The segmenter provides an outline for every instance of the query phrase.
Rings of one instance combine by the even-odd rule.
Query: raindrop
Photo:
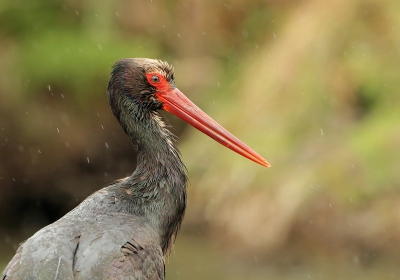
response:
[[[41,153],[41,150],[38,149],[38,153],[42,154]]]
[[[12,178],[13,181],[16,181],[15,178]]]
[[[101,125],[102,129],[104,129],[103,125]]]
[[[322,128],[319,130],[321,131],[321,135],[324,135]]]
[[[57,132],[60,133],[58,126],[57,128]]]
[[[118,17],[120,17],[120,14],[117,12],[114,14]]]
[[[177,36],[180,37],[182,36],[178,33]]]
[[[79,15],[79,13],[76,9],[75,11],[76,15]]]
[[[105,142],[105,147],[108,148],[109,148],[109,146],[107,142]]]
[[[88,156],[87,159],[88,164],[90,161]]]
[[[273,36],[275,38],[277,38],[276,33],[274,31]]]
[[[48,85],[48,90],[51,91],[51,87],[52,86]]]
[[[60,94],[63,99],[64,97],[64,95],[62,94]]]
[[[201,33],[204,35],[206,35],[206,32]]]
[[[332,208],[332,207],[331,203],[328,203],[331,208]]]
[[[102,50],[102,48],[101,44],[98,44],[99,51],[100,50]]]

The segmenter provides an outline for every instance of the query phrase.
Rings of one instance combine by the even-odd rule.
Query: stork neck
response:
[[[132,197],[135,197],[135,204],[141,206],[134,209],[135,214],[143,215],[153,226],[160,236],[161,245],[165,254],[170,248],[181,224],[186,206],[186,186],[187,180],[185,168],[180,158],[179,153],[175,145],[174,135],[167,128],[167,126],[161,116],[156,112],[142,109],[139,105],[124,96],[121,96],[117,109],[114,113],[132,142],[137,148],[138,154],[137,163],[137,167],[133,174],[124,182],[124,186],[131,190]]]
[[[123,95],[118,105],[120,109],[117,117],[121,125],[133,144],[136,146],[138,154],[136,171],[141,173],[141,175],[157,176],[162,175],[173,175],[171,174],[164,174],[165,172],[170,173],[185,174],[185,168],[180,158],[178,149],[175,144],[175,136],[167,129],[168,125],[159,113],[155,111],[149,111],[142,108]]]

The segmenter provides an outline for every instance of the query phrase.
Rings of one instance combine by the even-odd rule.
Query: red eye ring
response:
[[[170,88],[171,87],[169,82],[168,82],[164,76],[158,73],[146,73],[146,77],[149,84],[156,88],[157,91],[168,91]]]
[[[159,83],[160,82],[160,78],[156,75],[152,75],[154,76],[151,76],[151,82],[154,83]]]

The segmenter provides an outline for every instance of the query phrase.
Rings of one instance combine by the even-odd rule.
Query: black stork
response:
[[[108,85],[108,98],[113,113],[128,136],[137,149],[137,167],[131,176],[117,181],[91,195],[74,209],[57,221],[41,229],[19,246],[15,255],[4,270],[2,279],[165,279],[164,257],[168,254],[178,232],[185,212],[187,176],[177,148],[174,135],[169,131],[166,122],[158,112],[163,109],[177,116],[228,148],[266,167],[270,166],[268,162],[226,130],[203,112],[178,90],[175,85],[173,68],[163,61],[143,58],[121,59],[114,65]]]

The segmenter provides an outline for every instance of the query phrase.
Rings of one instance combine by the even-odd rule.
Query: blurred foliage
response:
[[[0,188],[0,234],[6,251],[12,253],[12,248],[40,228],[62,216],[92,192],[133,171],[136,163],[133,148],[109,111],[105,90],[112,62],[123,57],[153,57],[167,60],[175,66],[177,86],[215,119],[266,158],[273,166],[268,171],[225,149],[168,115],[180,139],[183,158],[188,168],[190,180],[188,208],[182,234],[183,244],[173,257],[171,266],[175,272],[174,258],[183,262],[193,249],[201,256],[208,255],[187,241],[188,236],[201,236],[198,242],[217,244],[209,250],[222,250],[243,263],[251,263],[265,269],[265,263],[306,263],[320,258],[328,263],[338,260],[344,263],[373,265],[388,258],[400,258],[395,246],[400,243],[400,229],[398,225],[400,168],[400,96],[398,92],[400,67],[400,2],[394,0],[274,1],[270,0],[192,1],[127,0],[115,1],[37,0],[27,2],[2,0],[0,4]],[[266,275],[275,275],[274,279],[299,279],[281,275],[268,272],[251,273],[244,269],[241,273],[254,275],[253,279],[264,279]],[[214,264],[205,278],[221,277]],[[333,279],[331,273],[325,273],[323,279]],[[228,273],[225,279],[238,279]],[[222,256],[211,254],[213,261]],[[393,275],[400,273],[390,266]]]

